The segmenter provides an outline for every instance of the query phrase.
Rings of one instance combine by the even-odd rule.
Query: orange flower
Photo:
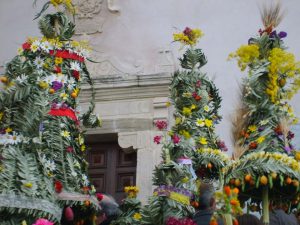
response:
[[[217,221],[214,219],[211,220],[209,225],[218,225]]]
[[[237,201],[239,200],[233,199],[231,201],[230,199],[230,204],[234,206],[238,205],[239,202]]]
[[[239,223],[237,219],[234,219],[233,221],[233,225],[239,225]]]
[[[231,192],[231,190],[229,186],[225,186],[224,189],[225,194],[228,196],[230,196]]]
[[[252,149],[256,149],[257,147],[257,143],[256,142],[252,142],[249,144],[249,148]]]
[[[234,188],[233,191],[233,193],[238,194],[239,193],[239,189],[238,188]]]

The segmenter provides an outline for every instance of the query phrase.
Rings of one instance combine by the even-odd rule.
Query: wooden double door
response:
[[[101,142],[99,143],[95,143],[89,144],[90,149],[87,156],[87,159],[89,163],[89,169],[88,171],[90,179],[92,183],[95,187],[98,192],[112,195],[116,200],[119,204],[125,196],[124,191],[124,186],[132,186],[136,184],[136,172],[137,156],[136,152],[126,153],[120,148],[116,142],[103,143]]]

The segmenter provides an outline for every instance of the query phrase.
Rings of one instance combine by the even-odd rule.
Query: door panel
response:
[[[135,152],[127,154],[119,147],[117,143],[112,142],[110,143],[97,143],[89,144],[90,148],[87,157],[89,164],[89,173],[90,179],[92,183],[95,187],[98,192],[109,194],[111,195],[120,203],[123,198],[125,197],[124,192],[124,186],[134,186],[136,182],[136,160],[137,156]]]

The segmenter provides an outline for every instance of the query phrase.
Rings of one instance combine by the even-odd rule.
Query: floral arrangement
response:
[[[231,188],[228,186],[224,186],[223,191],[219,191],[215,193],[216,201],[216,209],[211,219],[210,224],[211,225],[217,225],[218,218],[221,217],[225,219],[227,225],[231,224],[236,225],[238,225],[238,222],[234,217],[242,214],[242,209],[240,205],[240,203],[238,199],[239,189],[237,188]]]
[[[122,204],[120,206],[121,213],[116,220],[112,221],[110,225],[132,225],[130,224],[136,225],[140,224],[142,217],[141,212],[140,214],[141,208],[141,202],[137,199],[137,195],[139,191],[139,188],[135,186],[126,186],[125,188],[124,186],[124,191],[126,194],[126,198],[122,200]]]
[[[20,224],[19,219],[17,215],[22,214],[29,221],[41,217],[51,218],[55,222],[60,221],[63,208],[70,204],[75,207],[79,205],[85,208],[89,208],[93,213],[99,208],[96,197],[91,197],[96,191],[90,183],[86,173],[87,163],[84,159],[86,147],[84,141],[83,129],[79,126],[81,121],[85,127],[97,127],[101,125],[101,120],[93,114],[94,106],[94,95],[93,84],[85,63],[91,50],[86,41],[75,41],[71,39],[74,32],[74,25],[63,12],[43,15],[39,22],[39,27],[44,37],[40,38],[31,37],[27,39],[18,50],[18,54],[6,66],[5,73],[0,79],[3,84],[4,90],[0,92],[0,153],[1,157],[0,190],[0,202],[17,195],[24,199],[29,198],[34,200],[33,209],[9,204],[1,205],[0,216],[2,222],[2,212],[8,220],[3,223]],[[91,86],[92,98],[87,112],[83,113],[78,110],[78,97],[83,81]],[[74,10],[71,0],[51,0],[44,5],[38,17],[51,5],[56,7],[63,6],[70,10]],[[47,223],[41,219],[37,221],[36,225]],[[39,205],[43,200],[43,208]]]
[[[248,45],[243,45],[234,53],[230,54],[229,58],[236,59],[241,70],[248,72],[248,77],[243,80],[243,94],[242,103],[233,122],[233,134],[235,145],[235,158],[239,160],[232,163],[226,170],[226,184],[237,187],[241,192],[239,197],[242,202],[252,199],[250,205],[258,204],[262,201],[263,215],[263,222],[268,224],[269,218],[269,200],[278,200],[279,194],[284,202],[291,202],[298,195],[300,174],[298,158],[298,154],[291,142],[295,135],[290,130],[290,125],[298,122],[291,107],[287,101],[300,89],[300,62],[296,61],[295,56],[291,53],[287,51],[283,41],[287,34],[285,31],[277,32],[275,29],[282,19],[280,4],[279,3],[266,8],[262,12],[262,16],[264,28],[259,30],[259,35],[248,40]]]

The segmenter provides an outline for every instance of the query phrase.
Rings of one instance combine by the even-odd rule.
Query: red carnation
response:
[[[74,150],[72,146],[68,146],[66,150],[67,152],[72,153]]]
[[[22,46],[23,50],[27,50],[30,49],[31,45],[30,43],[26,42],[22,44]]]
[[[100,201],[103,199],[103,196],[104,198],[103,194],[99,193],[96,193],[96,196],[99,202]]]
[[[163,120],[158,120],[155,122],[155,126],[160,130],[163,130],[167,128],[167,122]]]
[[[63,186],[61,182],[59,181],[55,181],[54,187],[55,185],[55,190],[57,193],[61,193],[63,188]]]
[[[80,76],[80,73],[78,71],[74,70],[73,70],[72,74],[75,79],[79,80]]]

